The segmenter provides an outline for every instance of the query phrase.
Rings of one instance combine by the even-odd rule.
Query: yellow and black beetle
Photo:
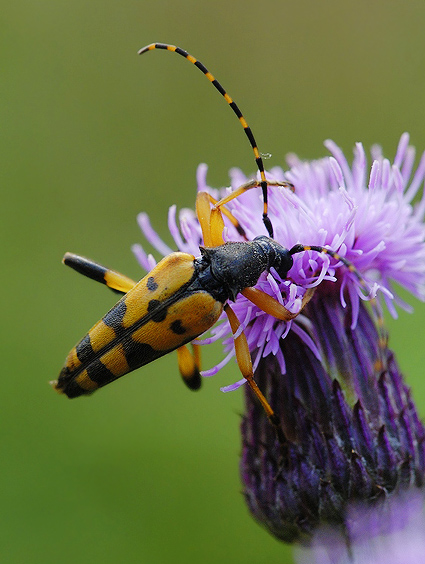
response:
[[[194,353],[190,353],[186,346],[214,325],[224,310],[229,320],[234,337],[235,351],[239,369],[263,406],[268,417],[274,425],[278,424],[272,408],[254,381],[251,359],[247,341],[238,319],[229,304],[240,293],[262,310],[280,320],[289,321],[297,315],[290,312],[275,299],[254,287],[262,273],[274,268],[281,278],[285,278],[293,263],[293,254],[311,250],[327,254],[346,265],[360,280],[363,287],[368,287],[361,275],[350,262],[331,250],[318,246],[296,245],[288,250],[272,239],[273,229],[267,214],[267,185],[277,185],[293,189],[292,185],[283,182],[270,182],[266,180],[262,161],[253,134],[238,107],[223,88],[202,64],[185,51],[175,46],[156,43],[143,48],[140,53],[158,48],[176,52],[186,58],[201,70],[224,97],[238,117],[252,146],[261,179],[251,181],[218,202],[205,192],[198,193],[196,207],[204,241],[199,257],[180,252],[173,253],[161,260],[153,270],[137,283],[125,276],[80,256],[66,253],[64,263],[88,277],[101,282],[114,290],[125,294],[118,302],[87,334],[70,352],[57,381],[52,382],[55,389],[71,398],[91,393],[125,374],[177,349],[180,372],[190,389],[199,389],[200,383],[198,346],[193,345]],[[270,236],[260,236],[251,241],[225,242],[222,235],[224,225],[222,211],[244,238],[244,231],[229,211],[222,206],[247,190],[261,185],[264,202],[263,220]],[[311,298],[315,290],[309,289],[304,296],[301,310]]]

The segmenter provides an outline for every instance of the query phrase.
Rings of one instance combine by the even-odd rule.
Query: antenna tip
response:
[[[138,50],[137,54],[140,55],[146,52],[155,48],[155,44],[150,44]]]

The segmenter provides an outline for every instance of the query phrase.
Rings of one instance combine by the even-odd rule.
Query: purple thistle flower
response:
[[[253,358],[255,378],[281,421],[284,441],[279,442],[260,405],[247,388],[246,409],[242,424],[243,442],[241,472],[246,500],[253,516],[276,537],[287,542],[298,541],[317,548],[337,537],[344,553],[332,559],[318,558],[317,563],[363,562],[351,558],[360,535],[355,516],[376,509],[395,528],[395,499],[405,508],[413,504],[405,492],[422,492],[425,482],[425,431],[392,353],[380,340],[375,318],[364,303],[376,296],[396,318],[396,306],[411,310],[395,292],[394,284],[403,287],[420,299],[425,300],[425,191],[425,153],[413,174],[415,152],[406,133],[401,138],[393,164],[383,156],[380,147],[373,147],[370,173],[362,144],[356,144],[351,167],[340,149],[330,140],[325,144],[333,156],[312,162],[303,162],[291,154],[288,158],[290,171],[274,168],[268,172],[268,179],[293,182],[296,191],[275,187],[270,188],[269,211],[277,241],[289,249],[296,243],[325,246],[353,263],[371,288],[367,296],[354,272],[326,255],[311,251],[294,255],[294,264],[284,281],[274,272],[262,274],[256,287],[276,298],[290,311],[298,314],[306,289],[317,288],[312,300],[295,320],[284,323],[264,313],[240,294],[232,306],[243,326]],[[177,224],[175,207],[171,207],[167,222],[178,250],[198,255],[203,236],[194,211],[181,210]],[[227,205],[251,239],[263,233],[261,191],[252,190]],[[234,355],[232,333],[225,318],[204,338],[197,339],[202,345],[221,339],[227,354],[218,365],[204,372],[203,376],[212,376]],[[149,242],[161,255],[171,252],[151,227],[146,214],[139,214],[139,224]],[[206,190],[218,199],[228,190],[213,190],[206,184],[206,165],[200,165],[197,176],[198,190]],[[141,265],[149,271],[156,261],[137,244],[133,249]],[[231,189],[235,189],[248,180],[238,169],[231,170]],[[226,240],[242,240],[234,227],[226,222]],[[222,389],[229,392],[243,384],[243,380]],[[371,526],[361,534],[376,535]],[[322,532],[332,527],[332,535]],[[425,551],[425,537],[420,544]]]
[[[297,549],[297,564],[423,564],[425,551],[424,533],[425,529],[425,501],[423,492],[417,491],[402,494],[396,494],[380,503],[367,507],[363,505],[354,505],[346,511],[347,535],[343,535],[328,526],[322,527],[316,533],[309,549]],[[347,547],[347,537],[352,540],[348,551]]]

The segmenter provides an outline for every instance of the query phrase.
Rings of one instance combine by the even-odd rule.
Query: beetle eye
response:
[[[278,274],[282,279],[286,279],[287,277],[288,271],[292,268],[293,264],[293,257],[287,253],[284,254],[286,255],[281,255],[281,263],[277,268],[276,266],[276,270]]]

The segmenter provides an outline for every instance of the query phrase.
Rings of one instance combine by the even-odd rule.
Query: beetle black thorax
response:
[[[265,236],[259,236],[252,241],[242,242],[229,242],[217,247],[200,247],[201,256],[194,261],[198,270],[198,280],[205,290],[212,294],[215,298],[224,303],[228,299],[235,300],[238,293],[245,288],[254,286],[263,272],[275,268],[281,278],[285,278],[293,263],[293,259],[288,250],[272,239]]]

